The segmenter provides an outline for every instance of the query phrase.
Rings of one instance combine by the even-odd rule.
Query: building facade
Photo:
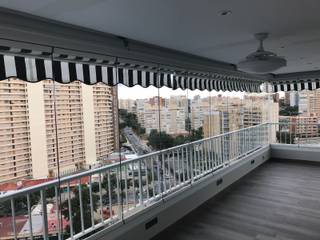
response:
[[[311,91],[307,91],[307,90],[299,92],[299,113],[307,115],[314,114],[315,114],[318,116],[320,116],[320,89],[318,89]]]
[[[19,80],[10,79],[0,83],[0,151],[4,153],[0,158],[0,182],[4,182],[26,178],[40,178],[56,176],[58,172],[63,175],[96,164],[99,159],[113,152],[116,147],[116,140],[114,136],[118,134],[115,127],[113,88],[103,85],[89,86],[76,82],[66,85],[47,80],[37,83],[26,83]]]
[[[137,116],[138,120],[142,127],[146,129],[146,133],[148,134],[154,129],[164,131],[169,134],[174,135],[186,134],[186,120],[188,116],[188,99],[184,96],[172,96],[168,99],[154,97],[149,99],[139,99],[135,102],[136,108],[135,112]],[[124,105],[121,106],[125,107]]]
[[[5,80],[0,82],[0,182],[12,179],[13,180],[23,178],[32,175],[31,154],[30,129],[29,124],[29,117],[27,83],[16,80]]]

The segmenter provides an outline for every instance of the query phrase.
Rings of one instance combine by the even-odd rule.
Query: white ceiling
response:
[[[206,57],[213,59],[232,63],[236,63],[249,53],[256,50],[257,44],[253,38],[253,33],[266,31],[271,34],[265,45],[266,49],[276,52],[279,56],[286,56],[289,66],[276,73],[316,70],[320,69],[320,0],[314,0],[171,0],[45,0],[1,0],[0,6],[5,7],[56,20],[122,36]],[[232,14],[225,16],[218,14],[223,10],[231,10]]]

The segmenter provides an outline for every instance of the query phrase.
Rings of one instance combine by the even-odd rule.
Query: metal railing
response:
[[[316,123],[307,123],[291,122],[286,123],[270,123],[270,133],[273,134],[273,141],[270,143],[289,144],[294,144],[298,147],[302,145],[305,146],[319,146],[320,142],[320,124]]]
[[[123,220],[149,206],[160,201],[167,196],[175,194],[183,188],[198,181],[205,176],[219,169],[225,168],[237,161],[241,161],[245,156],[270,143],[270,125],[266,123],[255,126],[219,135],[141,156],[137,158],[105,166],[69,176],[6,194],[0,197],[0,202],[8,211],[7,217],[11,219],[12,238],[37,238],[42,237],[46,239],[53,236],[63,239],[67,238],[76,239],[97,231]],[[26,223],[19,232],[17,228],[20,217],[25,216]]]

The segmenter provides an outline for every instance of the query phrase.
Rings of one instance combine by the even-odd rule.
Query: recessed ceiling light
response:
[[[219,15],[224,16],[231,15],[232,13],[232,11],[230,10],[223,10],[219,12]]]

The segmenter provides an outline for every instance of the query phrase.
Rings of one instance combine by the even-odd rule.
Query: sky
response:
[[[118,97],[121,99],[141,99],[153,97],[158,95],[158,89],[155,87],[151,86],[147,88],[143,88],[143,87],[137,85],[133,87],[130,88],[120,84],[118,86]],[[165,87],[161,87],[163,88],[160,88],[160,96],[165,98],[169,98],[170,96],[177,95],[188,95],[188,98],[192,98],[197,95],[199,95],[205,97],[210,95],[210,92],[206,90],[205,91],[195,90],[194,91],[190,90],[183,90],[179,89],[173,90],[169,88]],[[216,96],[214,95],[222,94],[223,96],[238,97],[242,98],[243,97],[245,93],[241,92],[235,92],[211,91],[211,96]]]

